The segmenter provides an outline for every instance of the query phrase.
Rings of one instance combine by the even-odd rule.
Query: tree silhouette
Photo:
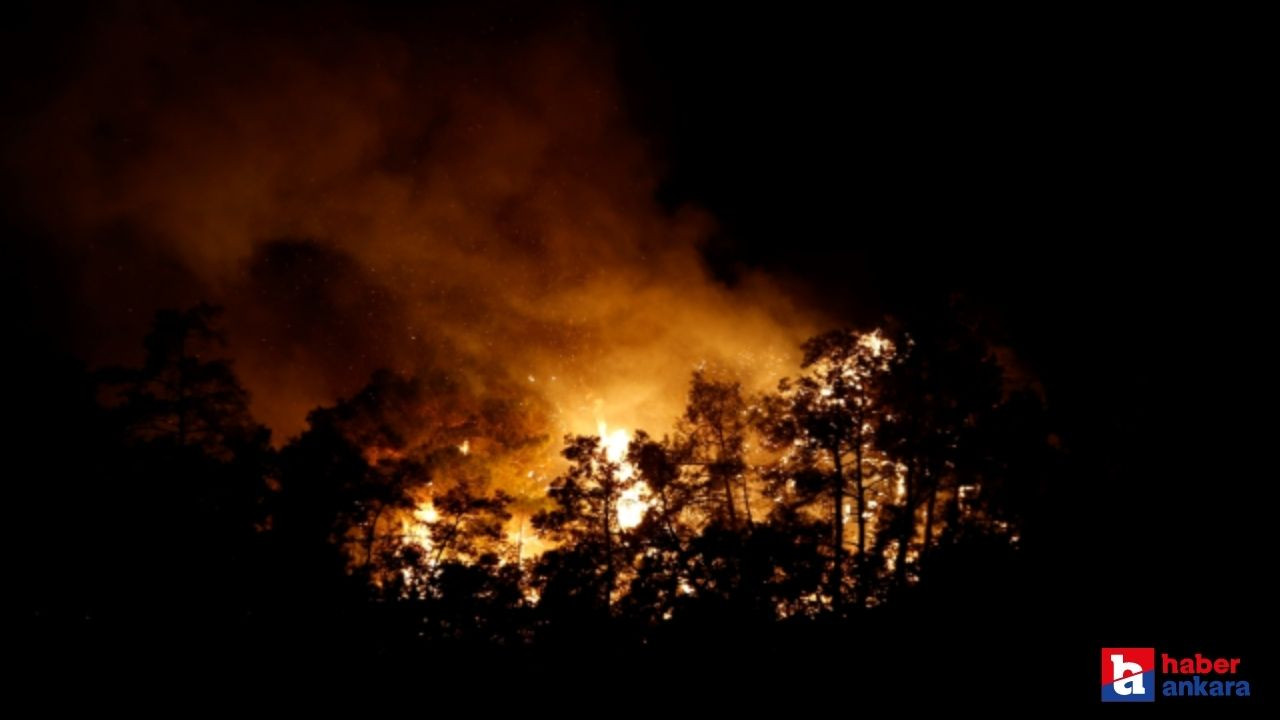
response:
[[[903,586],[907,578],[908,553],[917,532],[917,508],[924,505],[919,556],[923,557],[933,545],[939,520],[938,501],[944,495],[949,499],[952,518],[959,518],[963,494],[977,496],[989,452],[987,426],[1001,402],[1002,386],[1001,371],[984,342],[952,311],[914,334],[900,333],[890,371],[881,386],[885,417],[878,427],[878,441],[903,469],[899,500],[890,506],[896,546],[894,562],[895,585]]]
[[[116,526],[93,540],[116,545],[115,586],[134,597],[121,605],[122,613],[152,604],[156,613],[181,623],[184,616],[226,607],[243,613],[257,595],[257,580],[265,574],[262,528],[268,520],[264,500],[274,461],[267,429],[251,418],[248,395],[235,376],[229,361],[216,356],[226,344],[216,324],[220,311],[206,304],[184,311],[160,310],[145,341],[146,357],[141,367],[108,367],[98,373],[99,395],[106,407],[105,421],[114,447],[99,470],[100,481],[112,484],[99,511],[117,519]]]
[[[462,560],[488,554],[499,555],[503,549],[497,546],[504,540],[504,528],[511,515],[507,508],[514,499],[501,489],[488,496],[477,494],[470,483],[463,481],[443,493],[434,497],[432,503],[437,519],[429,523],[433,564],[438,565],[445,560]]]
[[[911,330],[825,333],[805,342],[801,374],[763,395],[745,398],[739,382],[700,369],[692,374],[686,408],[660,440],[638,429],[624,459],[612,459],[597,436],[569,436],[561,454],[569,466],[556,472],[544,441],[550,415],[522,388],[492,377],[426,371],[413,375],[377,371],[359,392],[308,414],[308,427],[276,454],[248,410],[248,397],[224,359],[213,307],[158,313],[142,367],[104,369],[94,385],[104,408],[78,421],[101,431],[93,476],[108,484],[100,491],[80,488],[121,522],[92,522],[106,549],[94,557],[129,558],[95,581],[127,590],[103,603],[121,618],[144,597],[164,605],[152,612],[195,634],[195,617],[222,617],[202,631],[251,626],[297,648],[324,644],[379,656],[583,644],[657,648],[732,647],[748,628],[792,628],[820,622],[855,627],[849,608],[960,591],[968,568],[993,577],[1014,558],[1056,467],[1054,437],[1037,394],[1008,386],[989,344],[954,312]],[[635,526],[621,527],[617,506],[637,486],[642,488],[646,511]],[[524,522],[527,516],[543,551],[533,559],[523,558]]]
[[[411,608],[402,614],[407,626],[394,630],[419,635],[429,641],[474,644],[511,644],[519,641],[525,606],[520,565],[512,561],[503,530],[511,516],[507,509],[513,498],[500,490],[488,495],[479,494],[470,482],[459,482],[447,491],[434,495],[431,506],[434,519],[425,522],[426,535],[396,536],[383,544],[379,564],[382,579],[377,595],[395,605],[408,604]]]
[[[734,529],[744,522],[748,528],[752,522],[751,497],[746,475],[745,451],[751,423],[739,383],[713,379],[706,370],[699,369],[693,373],[685,412],[677,426],[677,436],[674,442],[679,448],[680,464],[698,469],[704,473],[709,495],[719,494],[718,509],[708,513],[713,517],[719,517]]]
[[[626,612],[642,624],[652,626],[670,619],[684,590],[689,563],[689,544],[700,528],[699,500],[703,488],[691,479],[679,463],[680,453],[672,448],[670,441],[656,441],[643,431],[638,430],[629,447],[627,462],[635,469],[636,479],[648,488],[651,500],[641,521],[629,534],[633,556],[640,558],[625,598]]]
[[[104,387],[120,399],[114,407],[134,441],[174,445],[179,448],[193,447],[213,458],[228,459],[247,447],[265,442],[267,430],[252,420],[248,407],[248,394],[238,382],[228,360],[208,357],[210,353],[225,347],[225,337],[214,325],[222,310],[202,303],[185,311],[162,310],[157,313],[152,329],[145,340],[146,356],[142,368],[108,368],[101,373]]]
[[[745,455],[752,422],[738,382],[714,378],[702,368],[692,374],[686,409],[677,422],[674,435],[659,442],[640,430],[631,444],[627,460],[636,472],[636,480],[647,486],[651,500],[642,522],[629,533],[638,562],[626,599],[628,608],[650,626],[673,618],[680,604],[688,605],[697,591],[690,582],[693,565],[736,565],[744,548],[744,535],[754,527],[751,505],[752,492]]]
[[[585,601],[586,606],[603,615],[609,615],[620,570],[625,561],[625,547],[616,514],[621,495],[635,482],[624,474],[620,463],[610,460],[598,437],[592,436],[567,437],[563,455],[571,463],[566,472],[554,480],[547,494],[555,506],[533,516],[533,526],[561,547],[544,555],[539,572],[561,596],[572,596]],[[555,578],[558,572],[557,563],[570,570],[573,588],[565,588],[564,577]]]
[[[814,337],[803,344],[805,374],[793,381],[781,381],[778,396],[766,402],[761,424],[775,447],[790,448],[798,477],[791,478],[830,497],[832,562],[828,592],[838,614],[844,597],[846,498],[850,482],[855,505],[857,561],[860,575],[857,590],[858,604],[864,604],[869,592],[868,521],[871,484],[881,477],[871,443],[879,417],[879,384],[887,370],[892,348],[880,334],[836,331]],[[805,469],[818,471],[825,477],[817,487],[803,481],[813,479],[814,474]]]

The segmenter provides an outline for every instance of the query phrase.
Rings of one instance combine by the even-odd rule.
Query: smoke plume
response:
[[[283,439],[303,429],[307,409],[355,392],[381,367],[408,373],[444,368],[483,382],[523,383],[555,409],[563,431],[594,432],[598,424],[663,431],[679,411],[691,369],[706,363],[740,374],[749,385],[777,378],[794,365],[796,344],[816,326],[764,277],[747,275],[730,287],[709,277],[700,250],[715,221],[695,207],[664,208],[654,197],[665,169],[648,141],[633,128],[608,45],[591,17],[565,10],[552,21],[440,11],[404,28],[389,18],[334,7],[298,21],[280,16],[131,4],[96,12],[84,40],[4,149],[6,172],[20,180],[16,198],[24,222],[55,242],[78,308],[78,349],[94,363],[131,361],[153,310],[205,300],[226,306],[231,356],[253,399],[253,411]]]

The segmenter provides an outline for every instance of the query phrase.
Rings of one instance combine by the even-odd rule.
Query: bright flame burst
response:
[[[619,526],[624,529],[629,529],[638,525],[641,521],[649,505],[648,499],[644,497],[643,487],[638,484],[621,493],[618,504],[617,513]]]
[[[606,457],[610,462],[619,463],[619,479],[624,482],[631,479],[635,473],[635,467],[625,460],[631,437],[625,428],[617,428],[610,431],[606,422],[597,421],[597,429]],[[640,523],[649,505],[642,483],[637,483],[621,493],[616,510],[618,523],[621,528],[628,529],[635,527]]]
[[[606,454],[607,459],[611,462],[621,462],[626,455],[630,441],[629,433],[623,428],[618,428],[610,432],[607,423],[603,421],[597,421],[597,431]],[[633,470],[629,463],[622,462],[624,479],[629,478]]]
[[[862,334],[858,340],[859,344],[870,350],[873,356],[878,358],[886,354],[892,354],[894,347],[893,343],[888,339],[882,336],[880,330],[878,328],[872,332]]]
[[[430,500],[425,500],[418,503],[411,516],[401,519],[402,533],[406,541],[417,545],[424,550],[429,550],[432,545],[429,524],[438,520],[438,514]]]
[[[430,534],[430,524],[438,520],[439,516],[430,499],[420,499],[411,513],[403,515],[400,519],[401,535],[404,541],[429,552],[433,546]],[[631,480],[635,475],[635,467],[626,458],[631,438],[629,432],[624,428],[610,429],[605,421],[597,421],[597,431],[608,462],[618,463],[618,479],[623,482]],[[641,481],[621,493],[615,509],[618,525],[624,530],[636,527],[641,521],[650,504],[646,486]],[[536,537],[525,537],[523,519],[519,528],[508,532],[508,539],[523,546],[533,544],[536,548],[538,544]],[[470,440],[466,440],[456,447],[464,455],[469,455],[471,450]],[[390,455],[391,451],[384,451],[378,454],[378,458]],[[528,471],[529,478],[535,477],[534,471]]]

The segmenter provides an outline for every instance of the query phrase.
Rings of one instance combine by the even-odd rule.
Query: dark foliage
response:
[[[158,315],[141,368],[110,368],[93,375],[67,368],[67,428],[86,443],[65,497],[36,499],[71,518],[57,542],[34,552],[28,597],[40,637],[67,636],[83,647],[130,632],[159,647],[211,648],[250,642],[296,658],[344,653],[373,662],[585,652],[680,655],[697,646],[728,653],[749,635],[762,644],[800,642],[812,632],[851,633],[872,613],[891,619],[941,593],[962,595],[965,573],[991,574],[1020,563],[1020,547],[1035,540],[1033,519],[1058,470],[1056,442],[1035,393],[1003,384],[999,364],[974,330],[954,318],[914,333],[835,332],[810,340],[802,373],[775,392],[751,397],[735,382],[702,370],[692,376],[687,410],[663,439],[637,431],[625,456],[612,458],[598,437],[569,437],[562,454],[568,464],[538,500],[519,500],[494,483],[493,468],[536,445],[536,421],[512,403],[446,378],[376,373],[362,393],[311,413],[307,430],[276,451],[248,412],[248,397],[218,352],[217,311],[204,306]],[[645,505],[639,519],[625,523],[618,510],[625,494],[638,492]],[[522,550],[526,532],[535,533],[548,549],[532,558]],[[520,502],[541,507],[515,530],[512,509]]]

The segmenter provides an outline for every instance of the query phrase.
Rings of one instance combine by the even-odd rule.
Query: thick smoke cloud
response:
[[[723,366],[759,384],[789,371],[797,342],[816,327],[762,277],[745,277],[731,289],[709,278],[698,248],[713,229],[713,219],[695,208],[665,209],[654,198],[663,170],[649,143],[632,128],[607,44],[595,22],[571,11],[538,23],[449,13],[417,17],[411,26],[342,9],[319,10],[302,21],[145,5],[101,10],[84,31],[88,39],[5,147],[6,172],[20,180],[15,199],[25,222],[55,243],[77,303],[79,350],[94,363],[131,360],[153,309],[207,300],[226,306],[231,355],[254,399],[253,409],[282,439],[302,429],[307,409],[356,391],[379,366],[409,372],[429,367],[454,367],[483,382],[486,377],[525,383],[558,410],[562,431],[594,431],[597,422],[662,431],[680,408],[690,369],[703,362]]]

